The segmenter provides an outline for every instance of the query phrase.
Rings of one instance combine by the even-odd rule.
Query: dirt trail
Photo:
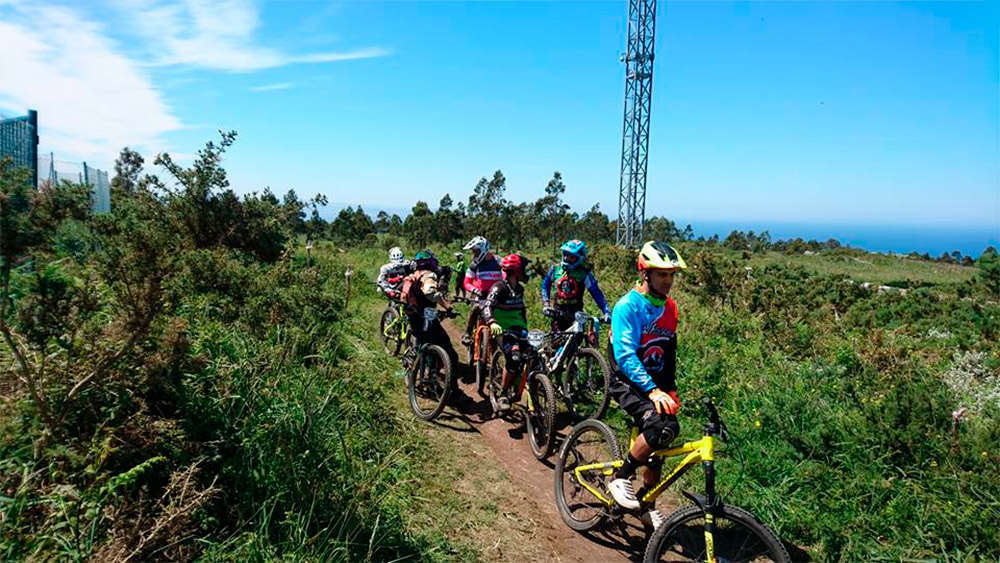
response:
[[[446,413],[465,422],[477,431],[492,452],[495,459],[508,473],[524,494],[520,499],[510,499],[525,506],[509,508],[514,511],[532,515],[538,527],[533,539],[543,541],[542,552],[549,554],[549,561],[577,562],[622,561],[638,560],[645,545],[645,537],[635,522],[631,522],[626,536],[606,533],[583,535],[572,530],[562,521],[555,503],[553,465],[556,453],[545,462],[538,461],[533,454],[522,423],[489,418],[490,407],[487,401],[480,398],[468,373],[466,351],[460,343],[462,332],[453,323],[445,322],[445,327],[464,364],[458,375],[465,378],[459,385],[469,399],[462,401],[454,401]],[[558,434],[565,435],[569,427],[564,423]]]

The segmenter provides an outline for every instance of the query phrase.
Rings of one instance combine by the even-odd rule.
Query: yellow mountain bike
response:
[[[661,561],[744,562],[788,562],[789,555],[774,533],[746,510],[723,503],[715,491],[715,437],[727,441],[728,433],[712,401],[706,397],[703,402],[708,413],[708,422],[704,427],[704,438],[675,447],[654,451],[652,458],[684,457],[671,471],[664,469],[661,480],[639,500],[647,511],[664,490],[697,464],[703,465],[705,478],[705,496],[682,491],[695,505],[682,508],[669,515],[650,537],[644,556],[645,563]],[[618,520],[629,511],[616,504],[607,488],[616,470],[624,464],[617,440],[609,425],[591,418],[575,426],[561,448],[555,467],[555,497],[562,519],[572,528],[579,531],[588,531],[611,520]],[[632,441],[637,436],[633,428]]]
[[[400,301],[389,299],[380,321],[380,335],[385,352],[392,356],[398,356],[405,355],[413,345],[413,339],[411,334],[408,320],[405,314],[403,305]]]

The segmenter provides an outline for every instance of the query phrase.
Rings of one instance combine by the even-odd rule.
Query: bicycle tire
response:
[[[387,333],[387,329],[395,322],[399,319],[399,315],[394,308],[390,307],[383,312],[380,322],[380,335],[385,352],[391,356],[398,356],[401,340],[399,336],[399,332],[397,328],[392,329],[393,334]]]
[[[475,366],[475,372],[477,391],[481,397],[487,398],[486,390],[489,374],[489,367],[490,365],[488,356],[489,348],[489,339],[492,337],[488,329],[477,327],[474,332],[474,335],[478,335],[479,350],[477,355],[478,359]],[[470,358],[472,358],[471,349],[477,343],[474,337],[473,342],[470,346]]]
[[[595,419],[587,419],[573,427],[569,436],[562,445],[554,466],[555,490],[555,499],[561,517],[570,528],[582,532],[588,531],[602,524],[607,514],[607,506],[577,482],[573,469],[577,466],[621,459],[621,451],[615,434],[607,424]],[[603,476],[600,483],[590,482],[605,491],[609,476]]]
[[[450,359],[445,350],[436,345],[429,345],[418,352],[420,356],[415,367],[408,372],[407,384],[410,406],[416,416],[420,419],[430,421],[437,417],[443,410],[447,403],[450,396],[452,385],[452,368]],[[432,362],[437,366],[432,376],[433,380],[418,385],[418,380],[423,381],[422,371],[428,368],[428,362]],[[418,403],[421,397],[425,397],[430,401],[426,405]]]
[[[503,375],[506,368],[506,358],[501,349],[496,349],[488,366],[488,376],[485,382],[486,392],[486,396],[489,400],[492,409],[493,415],[497,415],[500,409],[497,400],[502,392]]]
[[[593,348],[583,347],[578,350],[567,367],[565,377],[566,394],[574,414],[583,419],[590,418],[600,419],[606,412],[610,402],[610,368],[606,359],[599,351]],[[587,371],[591,372],[596,367],[598,373],[589,373],[584,377],[577,377],[580,373],[577,362],[584,358],[593,363]]]
[[[716,559],[735,562],[763,562],[786,563],[791,560],[786,549],[774,533],[747,511],[735,506],[723,504],[715,517],[716,529],[713,540]],[[653,563],[661,561],[705,561],[704,513],[699,506],[689,506],[680,509],[668,516],[666,520],[651,536],[644,555],[644,563]]]
[[[525,418],[528,436],[532,451],[537,459],[543,460],[551,455],[554,443],[554,426],[556,402],[554,387],[546,374],[542,372],[537,372],[529,376],[528,392],[533,405],[532,412],[527,412]]]

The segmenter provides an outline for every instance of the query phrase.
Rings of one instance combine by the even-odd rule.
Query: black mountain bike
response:
[[[511,406],[517,402],[525,390],[527,390],[527,403],[525,409],[525,421],[533,454],[540,460],[548,457],[554,450],[555,389],[545,372],[545,368],[537,349],[544,338],[544,333],[536,330],[513,329],[505,331],[500,337],[506,341],[513,341],[511,358],[520,361],[521,371],[508,389],[504,390],[502,384],[503,375],[507,369],[507,359],[500,345],[496,345],[492,360],[488,367],[487,394],[495,415],[504,414],[498,400],[502,396],[506,396]]]
[[[610,402],[609,390],[611,374],[609,364],[598,349],[600,320],[582,311],[574,313],[551,310],[550,316],[556,319],[572,319],[572,325],[565,331],[553,330],[546,335],[539,349],[548,373],[561,397],[579,419],[593,418],[598,419],[604,415]]]
[[[448,401],[454,384],[452,363],[446,351],[438,345],[425,343],[414,346],[408,346],[403,353],[402,362],[407,372],[406,381],[410,406],[416,416],[423,420],[432,420],[440,415]],[[458,315],[454,312],[439,312],[432,308],[425,308],[422,321],[428,324],[438,322],[440,317],[453,318]],[[404,316],[403,323],[407,320]]]

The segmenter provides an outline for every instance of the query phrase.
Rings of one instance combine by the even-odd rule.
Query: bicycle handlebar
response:
[[[702,398],[702,402],[707,410],[709,415],[709,419],[711,423],[716,424],[720,423],[720,418],[717,410],[711,398],[706,396]]]

